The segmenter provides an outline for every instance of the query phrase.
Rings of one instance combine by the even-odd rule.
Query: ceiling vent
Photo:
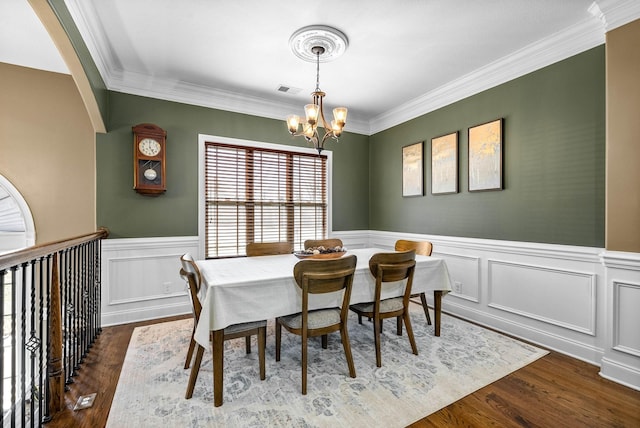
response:
[[[277,89],[278,92],[281,92],[290,94],[294,94],[294,95],[300,92],[301,90],[300,88],[296,88],[289,86],[281,84],[280,84]]]

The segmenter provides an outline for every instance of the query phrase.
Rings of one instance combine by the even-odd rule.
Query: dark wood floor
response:
[[[622,427],[640,428],[640,392],[609,381],[599,376],[597,367],[552,351],[546,356],[437,412],[414,423],[411,427]],[[138,326],[184,318],[183,316],[104,328],[66,394],[66,408],[55,416],[54,420],[45,425],[49,428],[77,427],[98,428],[105,426],[120,372],[133,329]],[[98,393],[92,408],[76,411],[73,408],[79,396],[94,393]]]

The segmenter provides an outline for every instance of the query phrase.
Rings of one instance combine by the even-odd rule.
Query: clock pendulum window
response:
[[[134,142],[134,190],[140,194],[154,196],[160,195],[166,191],[166,131],[155,125],[146,123],[133,126]]]

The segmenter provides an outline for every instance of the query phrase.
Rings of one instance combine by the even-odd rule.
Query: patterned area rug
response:
[[[225,341],[224,404],[216,409],[213,405],[211,350],[206,350],[192,400],[184,398],[190,370],[183,369],[192,326],[191,319],[135,328],[127,353],[107,423],[108,428],[169,426],[174,427],[365,427],[377,426],[403,427],[446,406],[545,355],[546,351],[443,314],[440,338],[433,335],[433,326],[427,326],[421,309],[416,304],[412,319],[419,355],[412,355],[408,337],[395,335],[395,320],[385,321],[382,342],[382,368],[376,368],[372,324],[366,320],[359,326],[355,315],[350,315],[349,333],[357,377],[350,379],[339,333],[330,334],[328,350],[321,349],[320,337],[309,340],[308,395],[301,395],[300,338],[283,330],[282,360],[276,364],[273,322],[268,327],[266,362],[266,380],[260,381],[255,336],[251,354],[245,354],[244,339]]]

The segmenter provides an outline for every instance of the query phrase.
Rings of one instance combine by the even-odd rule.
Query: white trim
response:
[[[443,300],[443,310],[456,315],[601,367],[600,375],[640,391],[640,363],[635,340],[621,341],[618,336],[622,325],[628,333],[639,324],[637,311],[629,310],[622,313],[615,300],[614,290],[621,284],[639,287],[640,253],[605,252],[602,248],[580,247],[550,244],[492,240],[368,230],[350,231],[333,231],[329,236],[341,239],[347,248],[360,248],[370,246],[393,249],[396,239],[430,240],[434,245],[434,256],[453,261],[448,266],[452,280],[478,281],[477,300],[450,292]],[[179,254],[190,251],[195,256],[199,242],[198,236],[183,237],[110,239],[103,241],[102,263],[103,283],[102,318],[103,326],[188,313],[190,308],[187,296],[180,293],[182,284],[178,285]],[[498,259],[516,270],[514,278],[529,282],[531,292],[546,293],[542,298],[557,306],[550,311],[528,310],[527,314],[491,307],[491,285],[490,262]],[[563,275],[577,275],[584,278],[590,297],[588,311],[592,321],[585,332],[547,318],[563,311],[581,310],[572,299],[551,300],[548,287],[535,287],[536,276],[530,274],[532,268],[544,270],[559,279],[557,287],[562,287]],[[153,277],[152,284],[140,292],[132,292],[126,288],[146,286],[138,280],[142,272]],[[117,266],[117,277],[109,278],[109,266]],[[459,259],[471,263],[452,263]],[[111,294],[120,296],[110,302]],[[171,262],[175,258],[175,272]],[[427,295],[431,304],[433,296]],[[507,306],[513,302],[505,299]]]
[[[605,33],[640,17],[640,3],[636,0],[598,0],[588,10],[593,14],[590,18],[539,41],[407,102],[397,106],[373,118],[366,119],[357,117],[352,112],[345,131],[371,135],[506,82],[605,43]],[[102,31],[95,22],[88,22],[87,16],[95,16],[95,12],[85,13],[93,5],[79,0],[65,0],[68,9],[108,89],[125,93],[184,103],[280,120],[300,106],[287,102],[280,102],[167,79],[160,79],[116,69],[112,53]],[[88,30],[98,28],[97,32]]]
[[[205,207],[206,203],[205,198],[205,142],[216,142],[247,147],[259,148],[293,152],[294,153],[317,154],[317,150],[312,148],[307,147],[291,146],[257,141],[202,134],[198,134],[198,229],[199,243],[198,247],[200,256],[205,254]],[[325,149],[321,153],[327,157],[327,162],[326,166],[327,170],[326,178],[327,194],[327,234],[332,235],[332,178],[333,174],[332,169],[332,161],[333,151]]]
[[[16,187],[6,178],[0,173],[0,187],[3,187],[16,203],[22,215],[25,226],[25,238],[26,248],[35,245],[36,239],[36,232],[34,220],[30,209],[25,199]]]
[[[552,268],[545,266],[540,266],[528,263],[520,263],[508,262],[487,258],[488,268],[488,301],[487,306],[554,325],[593,336],[596,335],[595,328],[596,306],[596,275],[586,272],[564,269]],[[494,283],[493,278],[494,266],[510,267],[522,272],[526,272],[527,270],[545,272],[559,277],[566,276],[570,276],[579,277],[585,279],[588,285],[589,305],[589,314],[588,326],[583,326],[571,324],[560,320],[512,307],[499,304],[494,302]],[[553,299],[553,295],[548,295],[545,299]]]
[[[479,93],[570,57],[605,43],[604,33],[601,23],[594,19],[590,19],[539,41],[465,75],[371,119],[369,135],[382,131]]]

